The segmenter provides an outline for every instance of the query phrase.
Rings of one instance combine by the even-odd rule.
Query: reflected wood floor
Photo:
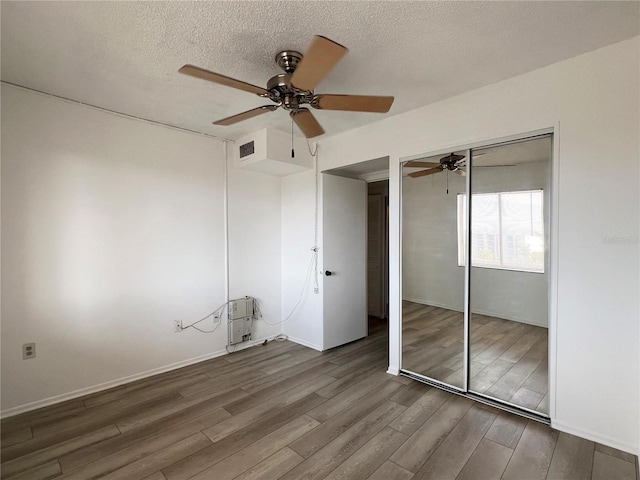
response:
[[[473,313],[471,321],[471,347],[470,390],[534,410],[548,414],[548,332],[545,328]],[[463,376],[463,313],[455,311],[408,301],[403,301],[403,368],[462,388]]]
[[[405,378],[388,375],[386,323],[372,323],[368,338],[322,353],[286,341],[260,346],[49,407],[2,420],[2,479],[81,479],[214,480],[235,479],[355,479],[359,480],[428,479],[572,479],[634,479],[634,457],[508,414]]]

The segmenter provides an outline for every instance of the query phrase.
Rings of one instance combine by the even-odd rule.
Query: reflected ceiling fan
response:
[[[395,98],[391,96],[343,95],[327,94],[315,94],[314,89],[348,52],[347,48],[322,36],[315,36],[314,40],[304,56],[297,51],[287,50],[279,52],[275,58],[277,65],[283,69],[285,73],[277,75],[268,80],[266,89],[191,65],[184,65],[178,72],[248,92],[270,100],[274,103],[262,106],[213,122],[216,125],[231,125],[277,109],[281,107],[289,111],[292,119],[308,139],[325,133],[323,129],[306,105],[322,110],[387,113]]]
[[[466,157],[463,155],[452,153],[440,159],[439,163],[432,162],[414,161],[406,162],[405,167],[416,167],[425,168],[425,170],[416,171],[408,174],[409,176],[414,178],[438,173],[445,170],[454,172],[463,176],[467,174],[463,169],[463,161]]]
[[[452,153],[440,159],[439,163],[418,161],[410,161],[405,164],[406,167],[417,168],[425,168],[425,170],[416,171],[408,174],[409,176],[414,178],[433,174],[445,171],[450,171],[462,176],[466,176],[466,157],[460,154],[456,154],[452,152]],[[498,165],[474,165],[474,168],[509,167],[516,166],[513,164],[502,164]],[[475,153],[474,158],[485,154],[483,153]]]

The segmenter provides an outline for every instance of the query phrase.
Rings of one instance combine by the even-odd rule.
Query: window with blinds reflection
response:
[[[471,221],[471,266],[544,273],[544,250],[543,190],[538,190],[472,194],[473,214]],[[466,194],[459,194],[457,198],[458,248],[458,266],[464,266],[466,262]]]

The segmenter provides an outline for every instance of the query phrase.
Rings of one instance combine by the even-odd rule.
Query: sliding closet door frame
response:
[[[459,146],[399,158],[398,186],[399,202],[399,258],[399,320],[398,324],[399,356],[399,373],[406,376],[454,393],[547,423],[555,418],[556,406],[556,387],[557,377],[556,366],[557,346],[558,248],[559,244],[558,233],[559,220],[558,216],[559,144],[559,121],[554,126],[517,134],[475,142]],[[550,217],[549,248],[548,323],[548,371],[549,393],[549,412],[548,416],[501,400],[475,393],[469,390],[470,376],[470,303],[471,241],[472,174],[473,150],[483,148],[528,140],[547,135],[551,135],[550,198],[549,213]],[[468,161],[466,181],[466,213],[465,224],[467,228],[466,239],[466,249],[467,259],[465,263],[464,332],[463,385],[462,389],[402,368],[402,328],[403,324],[402,311],[402,294],[403,216],[402,212],[403,182],[403,164],[416,159],[450,153],[453,150],[466,150]]]
[[[397,226],[398,240],[397,250],[398,254],[396,271],[398,272],[398,294],[396,297],[396,312],[398,316],[398,324],[396,345],[398,349],[397,354],[398,361],[397,370],[395,365],[390,364],[387,373],[392,373],[397,375],[402,374],[403,356],[403,270],[403,200],[403,176],[404,160],[401,159],[397,165],[398,191],[397,201],[398,209],[398,224]],[[392,306],[391,289],[392,282],[391,277],[391,259],[389,259],[389,316],[389,356],[391,360],[393,347],[392,340],[391,324],[392,314],[391,310]],[[389,190],[390,195],[392,187],[390,181]],[[391,254],[391,242],[389,253]],[[391,217],[390,220],[390,231],[391,229]],[[392,168],[390,164],[390,173]],[[391,204],[391,197],[389,203]]]
[[[464,392],[469,392],[470,374],[470,318],[470,291],[471,255],[472,247],[470,239],[471,234],[472,180],[472,149],[468,148],[465,153],[467,159],[466,176],[465,175],[466,184],[465,188],[466,192],[465,199],[465,217],[464,221],[466,226],[465,245],[465,249],[464,292],[463,314],[464,330],[464,359],[463,386]]]
[[[548,356],[549,406],[549,419],[554,419],[556,415],[557,347],[558,294],[558,272],[559,236],[559,147],[560,126],[558,122],[550,132],[552,136],[552,147],[549,214],[550,218],[550,225],[549,266],[550,272],[548,290],[549,303],[548,308]]]

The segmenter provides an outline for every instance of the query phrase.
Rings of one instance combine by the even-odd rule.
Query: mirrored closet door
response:
[[[527,411],[548,415],[548,324],[550,193],[552,136],[545,135],[532,138],[406,162],[403,166],[402,191],[402,266],[403,270],[402,371],[418,378]],[[468,199],[467,188],[473,193]]]
[[[471,186],[472,193],[471,202],[470,339],[470,371],[469,390],[548,415],[548,285],[549,205],[551,150],[551,137],[544,137],[472,151]]]
[[[402,200],[403,344],[403,368],[461,389],[464,383],[464,327],[465,269],[459,265],[457,235],[459,221],[457,213],[457,197],[466,193],[466,181],[461,171],[440,170],[442,155],[434,158],[428,158],[405,163],[403,167]],[[454,163],[464,158],[464,152],[455,152],[443,158]]]

